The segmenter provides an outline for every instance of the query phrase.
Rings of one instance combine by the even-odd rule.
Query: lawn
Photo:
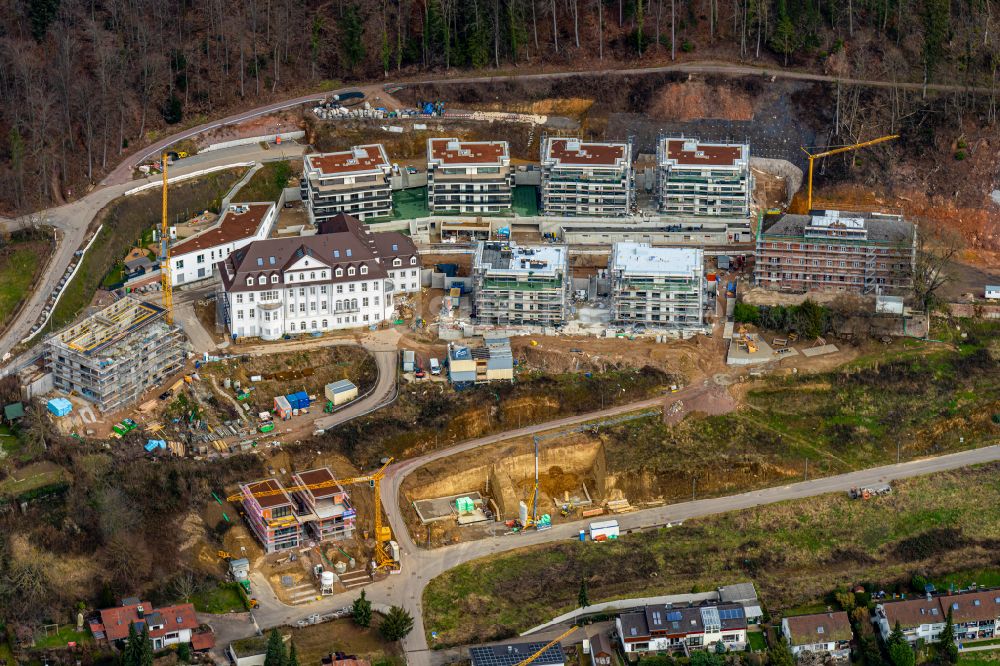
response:
[[[115,266],[130,249],[149,236],[151,228],[160,224],[162,193],[157,189],[114,200],[97,215],[104,224],[97,238],[85,255],[74,279],[67,285],[50,321],[49,330],[55,330],[73,321],[90,302],[111,268]],[[192,180],[169,186],[168,214],[169,220],[184,220],[205,210],[218,212],[222,198],[245,173],[245,167],[220,171]],[[41,340],[45,336],[39,336],[35,340]]]
[[[865,502],[853,501],[840,493],[686,521],[683,526],[624,536],[615,543],[567,542],[468,562],[433,579],[424,592],[425,630],[438,632],[437,646],[482,642],[511,635],[575,607],[580,579],[586,579],[591,602],[655,594],[688,592],[751,579],[772,613],[818,599],[839,588],[869,581],[891,590],[895,584],[907,585],[915,570],[934,574],[986,565],[1000,546],[1000,464],[991,464],[897,482],[894,495]]]
[[[394,211],[389,220],[411,219],[429,216],[429,209],[427,205],[427,188],[424,187],[401,190],[397,190],[392,193]]]
[[[754,631],[752,632],[748,632],[748,641],[752,651],[758,651],[762,652],[768,650],[766,639],[763,632]]]
[[[19,469],[6,479],[0,482],[0,504],[5,496],[19,499],[32,497],[45,494],[49,491],[55,491],[68,486],[68,476],[64,469],[50,462],[41,462],[28,465]]]
[[[51,244],[46,242],[31,241],[27,242],[14,242],[0,249],[0,330],[20,306],[22,302],[31,292],[31,286],[37,277],[37,273],[46,260]]]
[[[966,589],[975,583],[978,587],[991,588],[1000,587],[1000,569],[992,568],[986,568],[969,571],[962,571],[951,573],[935,578],[931,581],[938,590],[961,589]]]
[[[289,187],[289,181],[295,175],[289,161],[267,163],[251,177],[250,181],[239,190],[233,198],[234,202],[277,202],[284,188]]]
[[[219,585],[201,590],[190,598],[195,607],[196,611],[215,614],[222,614],[232,612],[242,612],[246,610],[246,606],[238,589],[238,583],[220,583]]]
[[[332,652],[340,651],[374,661],[383,656],[394,657],[399,655],[398,644],[385,642],[374,626],[380,616],[376,616],[371,628],[358,627],[351,619],[343,619],[305,627],[291,629],[292,639],[296,646],[298,660],[300,664],[318,664],[322,657]]]
[[[46,635],[41,629],[36,637],[35,645],[35,649],[42,649],[66,647],[68,643],[73,642],[80,644],[88,644],[93,642],[92,636],[88,630],[77,632],[73,624],[59,625],[58,631]]]
[[[983,651],[961,652],[959,657],[958,666],[996,666],[1000,661],[1000,650],[992,650],[988,651]]]
[[[515,213],[520,216],[538,216],[538,188],[534,186],[526,185],[521,186],[515,186],[513,192],[513,208]]]

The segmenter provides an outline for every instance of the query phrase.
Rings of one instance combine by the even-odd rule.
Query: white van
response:
[[[441,371],[441,367],[438,359],[434,358],[430,358],[429,363],[431,375],[440,375]]]

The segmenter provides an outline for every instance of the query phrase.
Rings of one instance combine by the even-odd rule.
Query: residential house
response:
[[[533,324],[544,326],[554,326],[564,323],[568,317],[570,280],[567,247],[555,245],[521,246],[509,241],[478,242],[473,264],[472,274],[474,291],[473,316],[479,323],[503,325]]]
[[[749,146],[745,144],[706,143],[691,139],[662,137],[657,146],[657,172],[656,190],[660,210],[669,215],[718,216],[744,218],[750,215],[750,195],[753,189],[749,161]]]
[[[146,625],[155,650],[181,643],[191,643],[195,631],[200,626],[192,604],[181,604],[155,609],[151,603],[137,598],[122,599],[121,606],[101,610],[89,622],[89,628],[96,641],[120,646],[129,634],[129,626],[133,624],[140,633]]]
[[[927,597],[908,600],[884,602],[876,606],[874,620],[883,640],[887,640],[898,622],[909,643],[915,643],[918,639],[927,642],[936,640],[945,626],[947,616],[942,611],[939,599],[928,595]]]
[[[217,223],[210,227],[171,246],[171,285],[176,286],[200,281],[213,277],[216,264],[226,260],[230,254],[256,240],[262,240],[268,238],[277,216],[275,203],[237,203],[229,205]]]
[[[591,666],[612,666],[614,659],[610,640],[606,633],[602,631],[598,631],[589,637]]]
[[[946,617],[950,609],[952,615],[956,638],[965,641],[970,641],[996,638],[997,628],[1000,624],[1000,590],[988,590],[979,592],[971,592],[947,596],[939,598],[942,606],[942,611]]]
[[[845,611],[782,618],[782,634],[793,655],[797,656],[804,652],[817,653],[828,653],[837,658],[850,657],[850,644],[853,635],[849,617]]]
[[[1000,286],[994,285],[986,285],[985,287],[984,294],[985,298],[991,300],[1000,300]]]
[[[703,250],[699,248],[680,248],[652,247],[646,243],[619,242],[614,244],[609,261],[609,274],[611,285],[613,320],[625,324],[640,324],[656,327],[678,328],[699,326],[703,323],[704,279]]]
[[[463,141],[453,138],[432,138],[427,141],[427,184],[428,206],[431,213],[472,214],[499,213],[511,209],[513,200],[514,174],[510,164],[509,148],[507,141]]]
[[[306,202],[311,220],[315,225],[340,213],[349,214],[361,220],[391,215],[393,204],[390,178],[392,168],[385,150],[381,143],[353,147],[348,151],[309,155],[303,157],[303,176],[300,186],[302,200]]]
[[[392,318],[395,310],[394,298],[397,294],[419,292],[420,260],[411,238],[396,232],[371,232],[356,218],[341,214],[320,224],[320,233],[312,236],[253,241],[219,263],[221,315],[232,336],[277,340],[288,334],[305,334],[375,325]]]
[[[616,626],[626,654],[658,652],[707,648],[721,642],[729,649],[742,649],[747,641],[747,623],[743,606],[738,604],[721,604],[681,607],[659,604],[645,607],[642,611],[620,614],[616,620]]]
[[[550,138],[544,140],[541,147],[541,205],[544,215],[565,216],[623,216],[630,213],[634,203],[634,190],[632,160],[632,147],[630,143],[611,143],[589,142],[574,138]]]
[[[515,666],[524,660],[530,657],[546,646],[547,642],[541,641],[539,642],[516,643],[503,645],[482,646],[470,648],[471,666]],[[533,661],[532,666],[565,666],[566,660],[565,655],[560,644],[556,643],[547,649]]]

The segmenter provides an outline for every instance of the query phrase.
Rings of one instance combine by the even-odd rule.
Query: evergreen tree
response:
[[[137,666],[152,666],[154,659],[152,641],[149,632],[148,625],[144,623],[142,632],[138,639],[138,646],[137,653],[138,657]]]
[[[286,666],[299,666],[297,658],[297,653],[296,648],[294,642],[291,642],[287,663]]]
[[[784,65],[787,66],[788,62],[788,56],[794,52],[796,47],[796,31],[793,23],[788,13],[785,0],[779,0],[778,5],[778,20],[770,40],[770,44],[773,49],[784,56]]]
[[[904,634],[898,620],[887,642],[888,653],[891,662],[893,666],[915,666],[915,655]]]
[[[138,651],[139,647],[138,642],[139,636],[134,623],[130,622],[129,627],[128,634],[122,654],[122,666],[138,666],[139,662],[139,658]]]
[[[264,666],[286,666],[286,657],[284,643],[281,636],[276,628],[270,633],[265,654]]]
[[[957,664],[959,655],[957,643],[956,645],[952,608],[949,608],[945,627],[940,636],[936,646],[937,655],[940,661],[949,664]]]
[[[578,596],[578,606],[582,608],[586,607],[590,605],[588,595],[587,584],[585,579],[582,579],[580,585]]]
[[[180,643],[177,650],[177,654],[179,662],[184,663],[189,663],[191,660],[191,649],[189,643]]]
[[[770,666],[794,666],[795,660],[787,644],[784,640],[778,640],[776,645],[772,646],[768,652]]]
[[[362,589],[360,596],[354,601],[352,609],[352,614],[354,621],[358,626],[365,627],[370,627],[372,616],[372,611],[371,602],[367,600],[365,591]]]
[[[404,609],[398,606],[392,606],[384,618],[380,626],[380,631],[385,639],[389,641],[394,641],[402,639],[410,633],[413,627],[414,623],[412,616]]]
[[[338,22],[341,34],[341,54],[348,69],[354,70],[365,58],[366,50],[363,38],[363,23],[356,7],[350,5],[344,12],[342,17]]]

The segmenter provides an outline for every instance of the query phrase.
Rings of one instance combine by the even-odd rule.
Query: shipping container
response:
[[[591,539],[597,541],[612,539],[617,539],[619,535],[619,525],[617,520],[609,520],[607,521],[594,522],[590,524],[590,531]]]

